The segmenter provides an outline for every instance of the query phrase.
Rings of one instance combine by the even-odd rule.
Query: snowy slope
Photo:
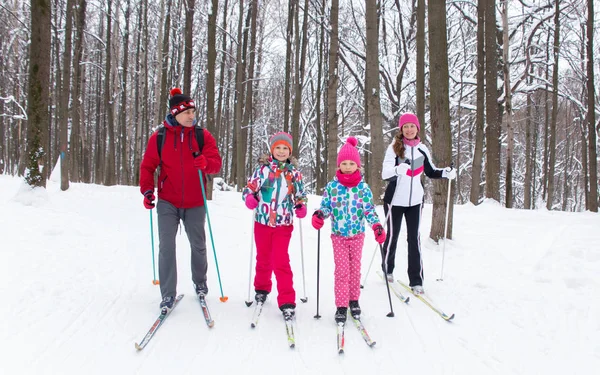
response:
[[[380,261],[377,254],[361,297],[363,321],[377,345],[371,350],[352,326],[346,329],[346,355],[336,354],[333,293],[333,264],[328,222],[321,235],[320,320],[315,320],[316,306],[317,232],[303,219],[303,247],[307,304],[298,301],[304,295],[299,227],[295,229],[290,252],[298,300],[295,350],[287,348],[284,324],[274,298],[267,303],[257,329],[248,326],[254,309],[246,307],[251,236],[251,215],[236,192],[216,192],[209,210],[224,294],[230,299],[223,304],[209,240],[209,306],[216,323],[212,330],[206,327],[192,289],[189,262],[190,252],[184,230],[178,237],[179,292],[187,295],[143,352],[136,352],[133,343],[141,339],[158,314],[159,288],[153,285],[149,214],[143,207],[141,196],[135,187],[71,184],[69,191],[61,192],[57,183],[49,182],[47,190],[32,192],[22,188],[22,179],[0,175],[0,295],[4,304],[0,311],[0,374],[204,374],[241,372],[267,374],[508,374],[569,374],[600,367],[600,214],[507,210],[492,202],[455,207],[454,239],[446,244],[444,282],[435,281],[440,275],[443,248],[426,239],[431,221],[431,206],[425,206],[421,230],[427,294],[447,313],[456,313],[455,321],[446,323],[415,298],[405,306],[392,295],[395,318],[385,317],[390,310],[385,285],[375,273]],[[399,242],[396,277],[406,278],[405,230]],[[377,244],[369,231],[363,254],[363,276],[367,270]],[[319,205],[319,196],[310,196],[309,213]]]

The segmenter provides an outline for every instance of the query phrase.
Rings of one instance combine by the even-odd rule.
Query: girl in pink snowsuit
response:
[[[356,148],[357,140],[353,137],[349,137],[346,144],[340,149],[337,159],[338,169],[334,178],[326,185],[320,207],[313,215],[312,222],[313,227],[318,230],[323,226],[325,218],[332,216],[331,235],[333,247],[335,266],[334,277],[335,301],[337,309],[335,317],[336,322],[346,322],[348,306],[354,319],[359,319],[361,310],[358,301],[360,294],[360,275],[362,251],[365,235],[364,218],[371,225],[374,232],[376,241],[381,244],[385,241],[385,232],[375,211],[372,192],[359,171],[360,165],[360,156]]]
[[[299,219],[306,217],[306,204],[307,200],[302,179],[302,175],[296,167],[295,158],[291,158],[292,146],[292,138],[288,133],[280,132],[272,136],[269,143],[271,154],[262,156],[242,195],[247,207],[255,212],[254,234],[257,251],[256,260],[256,273],[254,281],[256,303],[264,303],[272,287],[272,273],[276,276],[278,293],[277,302],[286,320],[292,319],[295,314],[295,293],[288,249],[293,229],[293,220],[294,212]]]

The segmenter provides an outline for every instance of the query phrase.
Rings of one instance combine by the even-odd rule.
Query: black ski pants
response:
[[[387,235],[386,240],[383,245],[382,261],[382,269],[388,273],[392,273],[395,268],[395,259],[398,239],[401,227],[402,218],[405,218],[407,229],[408,257],[408,273],[410,286],[423,285],[423,268],[421,254],[419,228],[421,213],[421,204],[409,207],[398,206],[394,206],[384,203],[384,212],[386,216],[387,228],[386,226]],[[391,206],[391,214],[388,213]]]

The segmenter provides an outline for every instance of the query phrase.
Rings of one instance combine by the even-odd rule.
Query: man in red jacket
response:
[[[209,292],[206,284],[207,264],[205,225],[206,212],[198,170],[202,172],[206,185],[206,174],[218,174],[223,163],[213,136],[204,128],[203,133],[203,146],[201,151],[196,138],[195,119],[195,102],[188,96],[183,94],[179,88],[173,88],[169,102],[170,112],[163,123],[164,131],[160,156],[158,150],[158,131],[154,132],[150,138],[140,168],[140,190],[144,196],[143,202],[146,209],[155,208],[154,181],[154,173],[160,165],[160,172],[158,178],[158,200],[156,204],[158,219],[159,245],[159,275],[162,300],[159,306],[164,314],[172,309],[177,292],[176,241],[177,228],[182,220],[191,246],[191,259],[192,279],[196,293],[201,299]]]

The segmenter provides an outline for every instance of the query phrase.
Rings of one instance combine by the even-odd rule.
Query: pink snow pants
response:
[[[272,274],[274,271],[276,277],[278,294],[277,298],[278,306],[280,307],[285,304],[291,304],[295,305],[295,291],[293,287],[293,275],[290,264],[288,249],[293,229],[293,226],[285,226],[271,227],[255,222],[254,227],[255,241],[257,250],[256,261],[256,269],[254,283],[255,290],[263,290],[271,293],[272,285]]]
[[[350,237],[345,237],[331,234],[333,247],[335,267],[334,276],[334,283],[335,301],[336,307],[348,307],[349,301],[359,299],[360,295],[361,259],[365,233],[363,233]]]

